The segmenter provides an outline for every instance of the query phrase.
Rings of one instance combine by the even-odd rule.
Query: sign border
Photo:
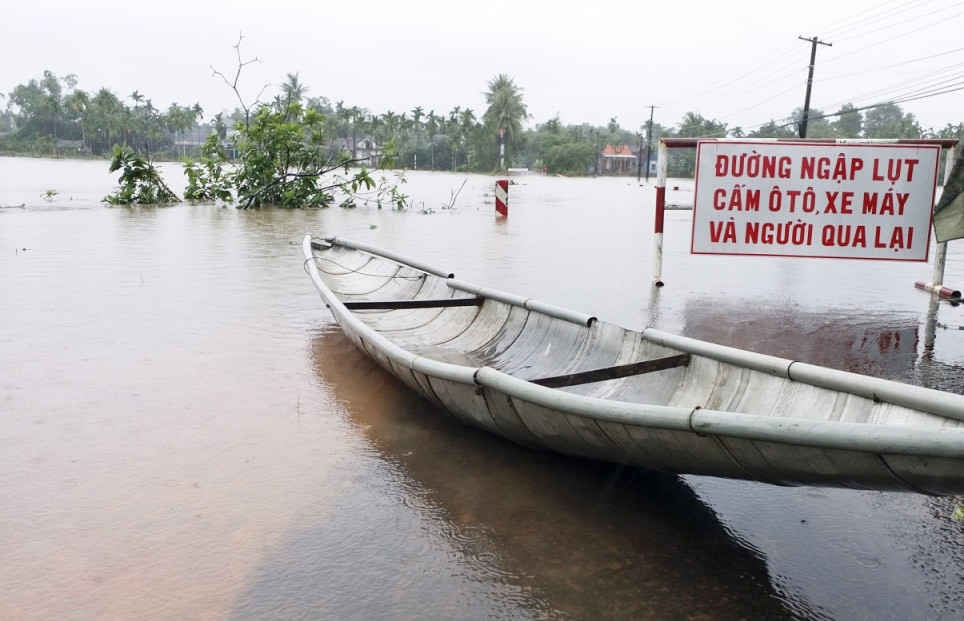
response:
[[[891,142],[810,142],[803,140],[715,140],[697,140],[694,182],[694,198],[690,250],[690,255],[737,257],[741,256],[754,257],[780,257],[798,259],[827,259],[924,263],[929,261],[937,183],[940,165],[940,154],[943,149],[940,145],[922,145]],[[699,251],[694,250],[696,230],[696,213],[698,205],[699,190],[700,152],[704,144],[753,145],[828,146],[870,148],[937,149],[934,167],[934,182],[931,195],[931,204],[928,220],[928,234],[924,258],[851,257],[832,255],[808,255],[746,252],[735,253]]]

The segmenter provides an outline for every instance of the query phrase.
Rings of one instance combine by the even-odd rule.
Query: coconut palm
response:
[[[308,89],[301,80],[298,73],[287,73],[285,82],[281,86],[282,95],[287,105],[294,103],[300,103]]]
[[[485,94],[488,107],[483,116],[486,127],[491,131],[495,131],[502,135],[506,149],[507,161],[511,161],[511,147],[516,137],[520,136],[522,131],[522,121],[528,117],[527,108],[523,102],[521,90],[507,74],[499,74],[488,83],[488,90]]]

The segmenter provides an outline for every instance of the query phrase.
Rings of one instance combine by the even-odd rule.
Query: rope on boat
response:
[[[303,263],[303,269],[308,276],[311,276],[307,268],[308,263],[312,261],[325,260],[335,264],[345,270],[345,272],[332,272],[324,270],[316,265],[316,269],[330,275],[343,275],[353,273],[389,279],[390,280],[398,279],[407,280],[420,280],[426,278],[427,274],[422,274],[418,276],[400,276],[396,273],[401,270],[404,266],[399,264],[395,274],[377,274],[364,272],[359,269],[351,269],[344,266],[331,259],[317,256],[305,259]],[[339,295],[351,295],[353,296],[362,295],[366,292],[352,292],[339,290],[329,287],[334,294]]]
[[[385,278],[412,280],[418,280],[424,278],[425,274],[414,276],[403,276],[397,275],[366,272],[360,269],[353,269],[343,265],[332,259],[325,257],[319,257],[315,256],[305,260],[303,267],[307,273],[307,263],[313,260],[317,263],[319,261],[326,261],[331,263],[345,271],[341,272],[336,272],[325,270],[319,266],[315,266],[322,272],[331,275],[344,275],[357,273],[362,275]]]

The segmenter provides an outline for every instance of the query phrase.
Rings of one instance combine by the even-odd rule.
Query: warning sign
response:
[[[698,254],[731,254],[927,261],[940,146],[929,145],[706,141],[698,144],[696,182],[691,253]]]

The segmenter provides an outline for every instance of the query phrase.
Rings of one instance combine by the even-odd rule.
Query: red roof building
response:
[[[600,154],[600,160],[599,169],[601,174],[611,174],[615,175],[626,174],[633,174],[636,170],[638,157],[633,152],[628,145],[617,145],[607,144]]]

